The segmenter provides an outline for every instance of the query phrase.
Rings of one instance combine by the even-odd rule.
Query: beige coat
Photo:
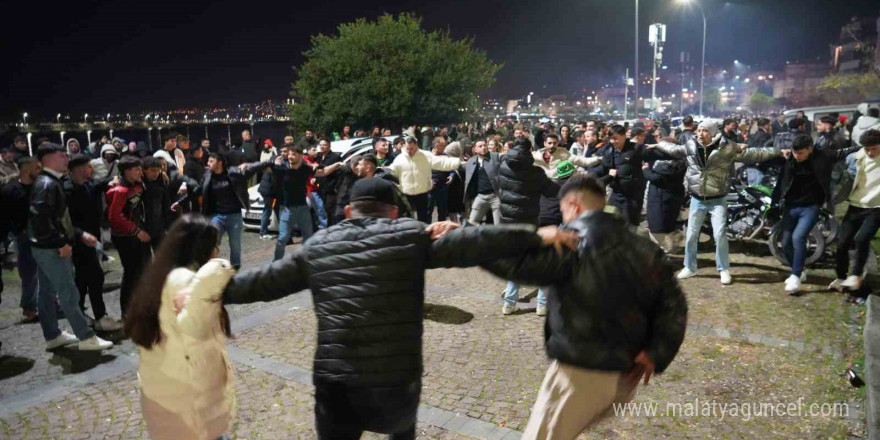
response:
[[[432,170],[441,171],[450,171],[458,169],[461,165],[460,159],[443,155],[435,156],[430,152],[419,150],[411,157],[404,151],[396,157],[393,163],[385,168],[399,178],[401,191],[406,195],[416,195],[429,192],[432,188]]]
[[[18,167],[13,161],[7,162],[0,156],[0,188],[4,185],[18,180],[19,176],[19,171]]]
[[[557,179],[557,167],[559,163],[568,160],[574,165],[585,168],[597,165],[602,161],[601,157],[588,157],[573,155],[565,148],[557,147],[551,155],[550,162],[546,162],[543,157],[543,150],[539,150],[532,153],[534,160],[534,165],[540,168],[544,171],[548,178]]]
[[[233,371],[226,353],[226,337],[221,326],[220,317],[222,292],[234,272],[229,262],[221,259],[212,259],[196,272],[186,268],[176,268],[168,276],[163,289],[159,317],[163,338],[161,342],[150,349],[140,348],[140,364],[138,373],[141,386],[144,418],[152,440],[175,439],[213,440],[227,432],[235,412],[234,383]],[[193,291],[180,315],[175,313],[173,303],[176,294],[187,287]]]

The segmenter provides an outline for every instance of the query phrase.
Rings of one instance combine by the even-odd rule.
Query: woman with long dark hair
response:
[[[226,352],[226,339],[231,335],[228,315],[221,302],[223,290],[234,272],[230,262],[218,258],[218,230],[205,216],[188,213],[173,223],[134,292],[125,321],[125,330],[140,350],[139,375],[143,416],[152,439],[187,439],[212,440],[224,437],[235,412],[233,374]],[[189,292],[181,307],[175,307],[175,299],[181,291]]]

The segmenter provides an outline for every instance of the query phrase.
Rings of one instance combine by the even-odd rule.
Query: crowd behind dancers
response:
[[[711,217],[720,283],[731,284],[726,228],[727,202],[734,163],[752,164],[748,179],[753,184],[770,172],[780,175],[772,198],[782,217],[784,251],[792,269],[783,291],[797,295],[805,278],[806,241],[821,208],[844,200],[849,206],[841,223],[836,260],[836,278],[828,288],[857,294],[863,282],[870,243],[880,227],[880,136],[878,112],[873,108],[855,122],[828,116],[812,122],[799,115],[785,124],[779,116],[699,122],[688,116],[676,131],[662,121],[619,125],[590,121],[556,127],[550,123],[459,124],[442,127],[404,127],[401,137],[384,128],[352,132],[348,125],[332,138],[373,137],[373,149],[345,161],[331,149],[331,138],[307,130],[298,140],[289,134],[277,148],[271,139],[255,140],[247,129],[232,147],[170,133],[158,151],[114,137],[83,146],[71,138],[63,146],[39,139],[32,152],[22,136],[0,149],[0,201],[6,214],[0,233],[14,245],[21,285],[22,322],[39,321],[49,350],[77,343],[79,350],[103,350],[114,344],[98,336],[124,330],[141,349],[142,405],[153,438],[217,438],[225,433],[234,414],[231,368],[206,372],[176,358],[198,345],[198,362],[224,360],[230,321],[222,304],[267,300],[310,288],[320,317],[332,317],[326,325],[348,331],[351,325],[331,319],[346,312],[329,304],[335,294],[416,293],[371,269],[358,273],[364,251],[373,261],[398,261],[402,242],[424,251],[409,260],[415,286],[424,286],[424,268],[479,265],[509,281],[504,293],[503,315],[515,313],[521,282],[540,285],[536,310],[561,340],[547,339],[547,351],[553,360],[526,431],[528,438],[572,438],[613,403],[631,399],[638,381],[666,368],[682,343],[687,307],[674,279],[686,279],[697,274],[697,244],[706,215]],[[408,333],[414,338],[407,349],[392,343],[375,357],[396,356],[413,374],[374,374],[366,364],[333,363],[332,338],[320,343],[315,361],[317,429],[321,438],[358,437],[363,429],[391,433],[393,438],[411,438],[421,370],[421,306],[402,296],[377,302],[351,299],[347,305],[364,310],[395,308],[397,314],[364,317],[366,325],[377,319],[390,329],[359,335],[372,343]],[[595,328],[567,328],[565,321],[597,313],[574,305],[559,306],[566,291],[595,298],[598,279],[605,286],[627,284],[631,292],[652,291],[663,307],[633,310],[657,321],[642,340],[624,340]],[[274,215],[279,227],[273,265],[234,275],[241,266],[242,213],[252,206],[247,188],[257,185],[263,200],[259,238],[273,240],[268,228]],[[605,260],[635,259],[658,275],[649,282],[636,274],[583,268],[563,244],[584,256],[603,248]],[[103,300],[106,248],[116,248],[123,268],[119,320],[109,314]],[[596,402],[587,410],[555,401],[551,388],[564,383]],[[609,353],[622,346],[627,357],[612,361],[603,353],[582,353],[577,337],[601,339]],[[651,250],[676,251],[684,234],[684,266],[674,278],[665,258]],[[844,196],[835,197],[832,174],[843,167],[850,178]],[[381,415],[357,402],[375,401],[381,387],[388,406]],[[347,278],[367,285],[342,293],[337,285]],[[348,426],[337,418],[350,409],[361,416]],[[217,259],[222,240],[229,241],[230,260]],[[634,234],[646,212],[649,238]],[[457,229],[459,225],[527,225],[533,228],[480,227]],[[561,224],[582,232],[578,239],[555,230]],[[58,328],[58,311],[63,311],[73,333]],[[341,336],[340,343],[360,355],[358,343]],[[685,226],[678,217],[688,197],[691,205]],[[382,232],[399,238],[390,242],[368,238]],[[296,232],[302,245],[284,256]],[[338,265],[350,265],[345,274],[327,275]],[[593,391],[608,386],[610,393],[600,399]],[[349,244],[358,241],[371,244],[367,250]],[[621,329],[636,323],[614,321]],[[614,307],[635,307],[623,300]],[[540,243],[558,247],[545,252]]]

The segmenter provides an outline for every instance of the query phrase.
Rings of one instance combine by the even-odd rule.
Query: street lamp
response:
[[[28,113],[24,112],[22,116],[23,116],[23,120],[25,127],[27,124]]]
[[[89,117],[88,113],[85,113],[84,116],[84,123],[87,123],[88,115]]]
[[[56,117],[58,123],[60,123],[61,115],[61,113],[58,113]]]
[[[701,117],[703,114],[703,94],[704,78],[705,56],[707,25],[707,21],[705,13],[701,5],[698,0],[678,0],[679,3],[687,4],[694,3],[699,9],[703,19],[703,36],[702,45],[701,68],[700,97],[699,112]]]

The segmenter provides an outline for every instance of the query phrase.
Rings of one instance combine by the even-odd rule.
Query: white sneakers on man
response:
[[[539,305],[536,309],[536,315],[539,316],[546,316],[547,314],[547,308],[548,307]]]
[[[46,342],[47,346],[47,350],[50,350],[69,345],[79,342],[76,336],[66,331],[62,331],[59,336],[51,340]]]
[[[795,295],[801,291],[801,284],[807,279],[806,270],[804,270],[800,277],[792,274],[786,279],[784,288],[785,292],[791,295]]]
[[[510,315],[514,313],[517,309],[517,308],[516,304],[510,305],[504,304],[502,310],[502,314],[505,315]]]
[[[833,290],[838,292],[842,292],[843,288],[842,284],[843,284],[845,280],[843,279],[836,279],[830,283],[828,287],[828,290]]]
[[[856,291],[860,289],[862,281],[862,278],[856,275],[850,275],[840,284],[845,290]]]
[[[112,342],[104,340],[96,336],[92,336],[91,338],[79,342],[78,347],[79,351],[94,351],[103,350],[111,347],[114,345]]]
[[[686,279],[692,277],[696,275],[696,273],[686,268],[683,268],[677,275],[677,279],[682,280],[682,279]]]
[[[94,327],[95,330],[103,331],[107,332],[120,330],[122,328],[122,324],[109,316],[104,316],[99,320],[95,322]]]
[[[727,270],[723,270],[719,272],[721,284],[726,285],[728,285],[732,283],[732,278],[729,271]]]

